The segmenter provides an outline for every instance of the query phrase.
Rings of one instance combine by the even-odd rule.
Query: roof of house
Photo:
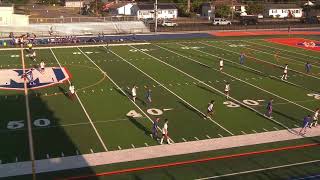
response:
[[[137,7],[141,10],[154,10],[154,4],[137,4]],[[158,4],[158,9],[177,9],[176,5],[174,4]]]
[[[265,7],[267,9],[285,9],[298,8],[302,8],[302,7],[296,4],[266,4]]]

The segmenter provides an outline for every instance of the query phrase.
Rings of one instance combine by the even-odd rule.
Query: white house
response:
[[[113,3],[106,3],[103,10],[108,12],[114,15],[132,15],[132,10],[131,8],[133,7],[133,3],[129,3],[121,2],[117,3],[111,2]]]
[[[246,5],[244,4],[242,4],[234,0],[233,3],[224,1],[225,0],[222,0],[218,1],[214,1],[211,3],[203,3],[201,7],[201,16],[206,17],[208,17],[209,21],[215,14],[215,10],[216,6],[222,5],[228,3],[233,5],[230,7],[233,12],[238,13],[241,15],[246,15]]]
[[[143,19],[154,18],[154,5],[152,4],[138,4],[136,5],[135,5],[131,8],[132,10],[133,15],[136,15],[138,19]],[[158,19],[176,19],[178,16],[178,11],[177,7],[173,4],[159,4],[157,10],[158,8]]]
[[[65,7],[79,8],[85,6],[83,5],[88,4],[91,2],[88,0],[65,0]]]
[[[293,18],[301,18],[303,15],[303,9],[295,4],[270,4],[266,6],[267,13],[266,15],[270,17],[277,18],[287,18],[290,16]]]
[[[0,25],[16,25],[21,26],[30,24],[29,23],[29,16],[27,15],[19,14],[15,14],[14,9],[15,8],[11,5],[0,5]]]

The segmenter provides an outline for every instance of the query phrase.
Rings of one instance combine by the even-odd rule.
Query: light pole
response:
[[[157,32],[157,28],[158,24],[157,17],[158,19],[157,15],[157,11],[158,7],[157,8],[158,4],[158,0],[155,0],[154,8],[154,12],[155,26],[155,30],[154,28],[155,32],[156,34]]]

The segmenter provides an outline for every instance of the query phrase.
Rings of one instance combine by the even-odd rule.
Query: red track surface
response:
[[[266,41],[267,41],[279,44],[290,46],[301,48],[314,51],[320,51],[320,46],[314,47],[307,47],[301,44],[305,42],[309,43],[312,42],[313,42],[317,44],[320,44],[320,42],[315,42],[317,41],[307,39],[299,38],[272,38],[270,39],[266,39]]]
[[[278,148],[250,152],[228,155],[224,155],[215,157],[207,158],[192,160],[178,162],[162,164],[150,166],[141,167],[125,169],[113,171],[94,174],[82,176],[78,176],[66,178],[65,180],[74,180],[91,178],[103,176],[107,176],[119,174],[129,173],[133,172],[140,171],[155,169],[165,168],[169,167],[185,165],[189,164],[200,163],[217,160],[228,159],[233,158],[250,156],[255,155],[264,154],[281,151],[292,150],[305,148],[310,147],[319,146],[320,144],[318,143],[309,143],[311,144],[306,144],[293,146],[289,146]]]
[[[289,34],[288,31],[241,31],[233,32],[229,31],[231,32],[216,32],[208,33],[214,36],[222,36],[220,37],[229,36],[251,36],[268,35],[304,35],[320,35],[320,32],[312,31],[291,31]]]

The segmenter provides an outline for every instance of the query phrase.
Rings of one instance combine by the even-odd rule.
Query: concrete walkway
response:
[[[177,143],[170,145],[164,145],[145,147],[139,148],[105,152],[65,157],[41,160],[37,160],[35,169],[37,173],[48,172],[63,170],[86,167],[133,161],[156,158],[178,155],[201,152],[205,151],[218,150],[237,147],[254,145],[268,143],[290,140],[301,139],[307,137],[311,137],[320,136],[320,127],[308,129],[308,132],[304,137],[296,134],[301,128],[293,129],[291,133],[287,130],[284,130],[267,132],[227,137],[195,141],[189,142]],[[0,165],[0,177],[4,177],[20,175],[31,174],[31,162],[20,162],[16,163],[12,163]]]

